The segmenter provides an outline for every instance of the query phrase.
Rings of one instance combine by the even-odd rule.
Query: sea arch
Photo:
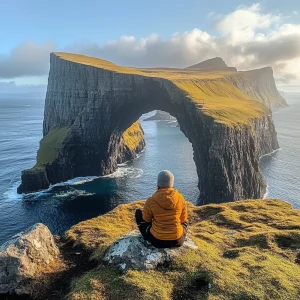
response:
[[[250,97],[237,86],[242,81],[252,80],[250,75],[245,72],[226,71],[210,72],[180,69],[138,69],[123,67],[99,59],[67,53],[51,53],[50,70],[46,99],[43,132],[44,137],[41,141],[36,167],[23,171],[21,184],[18,191],[23,192],[38,190],[57,182],[80,176],[97,175],[105,175],[111,173],[117,168],[117,164],[122,134],[143,114],[156,109],[168,112],[177,119],[181,129],[192,145],[199,182],[201,203],[218,203],[241,199],[262,197],[267,186],[259,170],[259,157],[278,148],[276,134],[269,109]]]

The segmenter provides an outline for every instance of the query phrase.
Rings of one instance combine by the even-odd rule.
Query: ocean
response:
[[[180,190],[188,201],[196,204],[199,193],[197,186],[197,175],[193,157],[192,147],[187,139],[173,121],[143,121],[150,113],[141,117],[142,126],[145,132],[146,148],[137,159],[120,165],[115,173],[105,177],[93,177],[77,178],[64,183],[57,184],[45,191],[24,195],[18,195],[16,189],[20,182],[20,175],[22,170],[32,167],[35,163],[36,154],[42,134],[42,127],[44,103],[44,97],[18,94],[0,94],[0,245],[10,237],[15,234],[38,222],[46,224],[54,234],[62,234],[66,229],[79,222],[106,213],[121,203],[127,203],[134,200],[145,199],[155,191],[157,173],[163,169],[170,169],[175,174],[175,187]],[[272,154],[262,157],[260,165],[268,184],[268,198],[279,198],[292,204],[294,208],[300,208],[300,187],[299,183],[300,151],[300,94],[288,94],[287,99],[290,107],[284,108],[274,111],[273,116],[278,134],[278,138],[281,148]]]

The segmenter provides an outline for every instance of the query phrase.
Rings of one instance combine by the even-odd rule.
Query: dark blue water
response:
[[[145,150],[138,159],[119,166],[118,170],[110,176],[103,178],[78,178],[65,183],[56,185],[46,191],[23,196],[17,194],[16,189],[20,181],[20,175],[21,171],[34,165],[42,129],[44,99],[40,97],[9,95],[0,95],[0,244],[16,233],[37,222],[41,222],[47,225],[53,233],[60,234],[74,224],[86,219],[105,213],[121,203],[125,203],[139,199],[145,199],[155,191],[157,173],[163,169],[169,169],[175,174],[175,186],[181,191],[188,201],[195,203],[198,196],[197,177],[191,145],[174,122],[142,122],[147,145]],[[269,156],[262,158],[261,167],[269,185],[269,197],[280,198],[289,202],[295,207],[300,207],[300,198],[299,173],[300,159],[299,155],[300,141],[299,131],[300,125],[300,95],[294,95],[289,98],[291,107],[279,110],[274,114],[281,150]]]

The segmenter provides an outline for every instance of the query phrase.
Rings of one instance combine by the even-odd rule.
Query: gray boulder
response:
[[[185,252],[190,249],[198,250],[198,246],[188,237],[182,247],[176,248],[172,248],[158,249],[152,246],[149,242],[144,240],[138,230],[135,230],[122,237],[111,245],[103,259],[104,261],[114,265],[118,266],[120,270],[124,272],[129,269],[141,270],[154,269],[160,265],[167,265],[171,263],[177,256],[181,255]]]
[[[31,293],[30,280],[38,276],[41,272],[41,268],[55,260],[59,254],[59,250],[55,244],[53,236],[47,226],[40,224],[36,224],[25,231],[14,236],[0,247],[0,293],[29,294]]]

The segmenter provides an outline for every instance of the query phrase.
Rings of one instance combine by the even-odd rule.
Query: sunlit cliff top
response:
[[[246,72],[238,72],[222,70],[213,71],[209,70],[182,69],[162,68],[135,68],[120,66],[108,61],[92,57],[76,54],[58,52],[53,54],[61,59],[79,64],[91,66],[101,69],[109,70],[116,73],[137,75],[155,78],[165,79],[170,81],[181,90],[207,115],[212,117],[217,123],[221,123],[229,126],[233,126],[243,124],[248,124],[250,119],[262,117],[268,113],[268,109],[263,105],[245,95],[241,90],[236,87],[235,83],[239,81],[244,81],[251,80],[259,70],[255,70]]]

